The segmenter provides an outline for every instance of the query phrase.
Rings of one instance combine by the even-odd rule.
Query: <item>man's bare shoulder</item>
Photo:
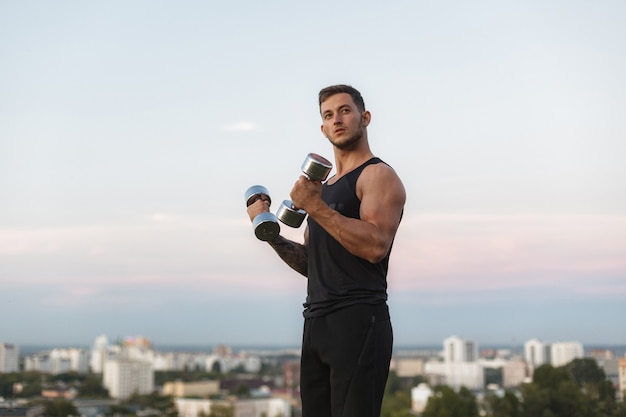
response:
[[[378,163],[376,164],[372,164],[365,167],[357,183],[357,187],[358,193],[391,193],[396,195],[398,199],[405,200],[405,189],[399,176],[395,170],[389,165],[385,163]]]

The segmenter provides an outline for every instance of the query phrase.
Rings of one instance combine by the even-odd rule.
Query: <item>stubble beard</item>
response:
[[[329,137],[329,140],[334,147],[340,150],[351,150],[355,148],[363,135],[363,123],[361,120],[357,129],[355,133],[348,137],[344,142],[337,141]]]

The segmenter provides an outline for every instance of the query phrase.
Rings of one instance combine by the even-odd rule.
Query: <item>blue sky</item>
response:
[[[626,342],[626,228],[626,26],[626,3],[601,0],[593,3],[580,1],[374,2],[295,2],[115,1],[0,1],[0,300],[0,341],[19,343],[89,344],[101,333],[114,338],[141,334],[158,344],[299,344],[306,281],[283,265],[268,247],[255,239],[245,212],[243,192],[252,184],[264,184],[272,194],[274,210],[288,195],[308,151],[332,157],[332,149],[320,132],[316,93],[328,84],[349,83],[360,89],[373,116],[369,131],[372,150],[397,170],[408,193],[405,215],[395,243],[389,279],[390,302],[397,345],[437,344],[452,334],[485,343],[520,343],[531,338],[617,344]],[[302,231],[282,227],[285,236],[301,241]]]

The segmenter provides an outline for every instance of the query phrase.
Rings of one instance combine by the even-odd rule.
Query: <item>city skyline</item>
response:
[[[287,198],[307,152],[316,152],[332,160],[332,148],[319,131],[318,89],[334,83],[350,83],[361,91],[373,118],[368,130],[373,151],[397,171],[407,189],[407,204],[390,259],[389,300],[396,345],[435,345],[451,334],[489,344],[515,344],[530,339],[614,345],[626,344],[626,329],[618,323],[626,314],[626,165],[622,160],[626,152],[626,26],[626,2],[602,0],[592,4],[561,1],[508,4],[483,0],[479,2],[368,4],[354,2],[305,4],[244,2],[213,4],[196,0],[89,3],[8,0],[0,3],[0,278],[0,341],[18,344],[73,344],[99,336],[145,335],[157,345],[299,345],[307,280],[286,267],[266,244],[256,240],[245,211],[244,191],[253,184],[264,184],[272,194],[272,212]],[[301,242],[303,229],[282,228],[283,235]]]

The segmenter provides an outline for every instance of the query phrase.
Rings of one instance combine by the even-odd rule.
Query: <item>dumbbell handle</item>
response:
[[[276,216],[269,212],[262,212],[255,216],[253,220],[253,227],[256,237],[260,240],[265,241],[273,239],[279,235],[280,229]],[[247,208],[259,199],[267,198],[268,203],[271,204],[271,201],[268,190],[264,187],[259,185],[249,187],[245,194]]]
[[[325,158],[315,153],[309,153],[305,159],[301,167],[302,172],[306,175],[309,180],[314,181],[325,181],[332,169],[332,163]],[[277,212],[277,218],[289,226],[297,228],[301,225],[306,215],[305,211],[296,207],[291,200],[284,200]]]

